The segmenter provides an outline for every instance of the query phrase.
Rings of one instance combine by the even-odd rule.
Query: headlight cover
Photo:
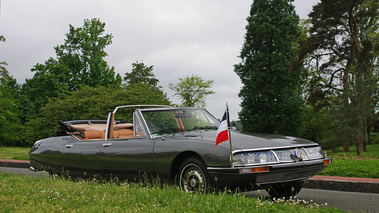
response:
[[[257,152],[245,152],[237,153],[233,155],[233,161],[235,165],[245,164],[261,164],[274,163],[278,163],[278,162],[275,156],[272,151],[259,151]]]
[[[41,143],[43,140],[43,139],[36,141],[33,145],[32,147],[34,148],[38,148]]]
[[[304,149],[307,153],[310,159],[312,159],[325,158],[325,154],[321,147],[319,146],[315,146],[317,147],[304,147]]]
[[[272,150],[258,151],[240,152],[233,154],[233,165],[236,166],[257,165],[277,163],[284,163],[301,161],[305,161],[315,159],[325,158],[326,157],[323,151],[319,145],[314,147],[303,147]]]

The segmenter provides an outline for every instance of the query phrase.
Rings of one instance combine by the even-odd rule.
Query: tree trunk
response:
[[[368,127],[367,125],[366,132],[366,139],[367,145],[370,145],[371,143],[371,130],[372,126],[370,124]]]
[[[342,80],[343,86],[343,92],[342,96],[343,100],[343,107],[345,110],[348,109],[349,105],[348,94],[348,77],[350,72],[350,68],[352,61],[353,60],[348,60],[347,63],[346,67],[345,67]],[[343,152],[349,152],[349,140],[346,140],[346,141],[343,148]],[[348,115],[344,114],[345,118],[347,116],[348,118]],[[346,119],[348,119],[347,117]]]
[[[359,156],[364,150],[364,139],[365,127],[364,122],[360,121],[362,122],[359,122],[357,129],[358,127],[358,135],[356,143],[357,147],[357,155]]]
[[[344,146],[343,147],[343,152],[349,152],[349,142],[345,142]]]
[[[349,105],[348,97],[347,93],[348,89],[348,77],[350,70],[351,60],[348,60],[346,68],[345,68],[342,81],[343,85],[343,97],[342,95],[343,101],[343,107],[345,110],[348,109]],[[349,152],[349,140],[346,140],[343,147],[343,152]],[[348,115],[343,115],[346,116]],[[348,119],[347,117],[346,119]]]

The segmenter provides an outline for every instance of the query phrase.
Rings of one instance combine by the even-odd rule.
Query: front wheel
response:
[[[180,190],[193,193],[194,192],[200,193],[200,194],[208,192],[206,191],[211,187],[210,181],[210,177],[203,163],[200,159],[193,157],[187,159],[181,164],[178,175],[179,180],[179,184]]]
[[[266,190],[271,197],[279,198],[283,198],[288,199],[297,195],[300,191],[301,190],[304,183],[304,181],[296,181],[298,182],[293,182],[284,184],[280,184],[270,185]]]

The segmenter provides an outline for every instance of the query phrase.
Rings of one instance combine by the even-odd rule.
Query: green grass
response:
[[[361,156],[364,157],[368,157],[379,158],[379,144],[373,144],[371,145],[367,145],[366,147],[367,151],[365,152],[361,152]],[[339,155],[340,156],[344,155],[349,156],[356,156],[357,154],[356,150],[356,146],[350,146],[349,152],[343,152],[343,150],[341,146],[338,150],[337,148],[337,152],[328,152],[328,156],[335,156]]]
[[[352,155],[336,155],[331,157],[332,159],[332,164],[326,167],[319,175],[334,176],[352,177],[373,178],[379,178],[379,158],[373,157],[359,157]]]
[[[319,175],[335,176],[352,177],[375,178],[379,178],[379,144],[375,144],[367,146],[367,152],[362,152],[360,156],[356,156],[356,147],[350,147],[350,152],[342,152],[340,149],[339,152],[333,153],[328,153],[328,155],[332,160],[332,164],[326,167]]]
[[[305,201],[293,199],[288,201],[282,200],[274,201],[261,198],[243,196],[231,193],[212,194],[193,194],[182,192],[176,187],[165,185],[161,186],[157,184],[156,185],[133,183],[111,181],[101,182],[95,180],[89,181],[74,181],[58,178],[36,178],[0,173],[0,204],[1,212],[153,212],[259,212],[342,212],[341,210],[329,208],[325,208],[326,205],[311,204]]]
[[[6,159],[23,160],[29,160],[29,155],[30,147],[0,147],[0,159]]]

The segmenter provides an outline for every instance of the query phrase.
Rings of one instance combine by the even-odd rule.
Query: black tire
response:
[[[180,190],[192,193],[201,193],[199,194],[207,193],[211,187],[210,176],[203,162],[198,158],[194,157],[191,157],[184,160],[179,169],[178,176],[178,183]]]
[[[297,195],[300,191],[301,190],[304,183],[304,181],[299,181],[295,182],[287,183],[271,185],[266,188],[266,190],[271,197],[276,198],[283,198],[288,199]]]

